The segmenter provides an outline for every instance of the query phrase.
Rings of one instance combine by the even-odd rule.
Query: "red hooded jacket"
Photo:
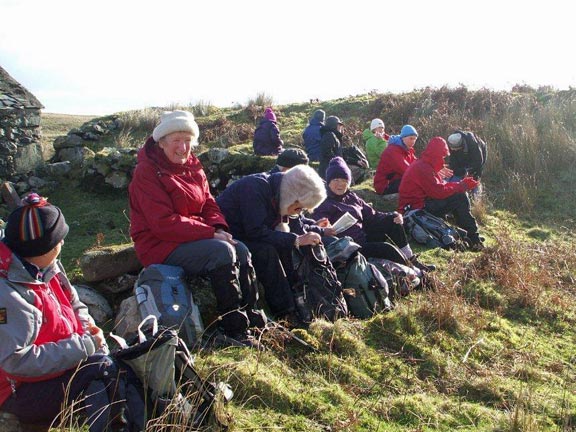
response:
[[[417,159],[413,148],[408,149],[402,144],[394,144],[393,142],[389,142],[389,144],[382,153],[374,177],[373,183],[375,191],[379,194],[383,194],[386,189],[391,182],[398,179],[401,179],[408,167]]]
[[[405,206],[410,205],[411,209],[419,209],[424,208],[426,199],[445,199],[457,193],[466,192],[466,186],[460,182],[456,183],[450,183],[445,181],[438,173],[444,166],[444,158],[450,154],[446,141],[440,137],[434,137],[429,142],[426,148],[418,160],[411,164],[409,168],[405,172],[399,187],[399,211],[403,213]]]
[[[150,136],[138,154],[138,162],[129,189],[130,201],[130,234],[134,242],[137,256],[144,266],[162,263],[179,244],[205,239],[213,238],[215,231],[220,228],[228,230],[228,226],[223,215],[210,192],[208,182],[200,162],[192,153],[184,165],[171,163]]]

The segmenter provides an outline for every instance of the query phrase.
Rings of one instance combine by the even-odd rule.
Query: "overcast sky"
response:
[[[576,27],[568,1],[467,0],[328,1],[302,0],[269,1],[211,0],[114,0],[0,0],[0,63],[12,76],[36,95],[45,106],[45,112],[77,114],[107,114],[130,109],[207,101],[219,106],[242,103],[262,92],[273,97],[277,104],[307,101],[312,98],[329,99],[370,92],[406,92],[417,88],[466,85],[470,89],[485,88],[508,91],[514,84],[547,85],[560,89],[576,86],[576,58],[574,54]]]

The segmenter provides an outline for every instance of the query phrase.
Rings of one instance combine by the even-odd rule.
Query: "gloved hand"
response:
[[[465,190],[471,190],[477,187],[479,183],[480,182],[471,177],[464,177],[461,182],[465,187]]]

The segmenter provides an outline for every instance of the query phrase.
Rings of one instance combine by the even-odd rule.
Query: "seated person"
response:
[[[417,159],[415,155],[414,146],[418,137],[418,133],[414,127],[410,125],[403,125],[400,135],[394,135],[389,138],[388,145],[381,155],[374,177],[373,183],[376,193],[386,195],[397,193],[400,182],[403,175],[410,164]]]
[[[444,158],[451,154],[446,141],[440,137],[434,137],[429,142],[421,157],[408,168],[402,179],[399,190],[399,210],[403,212],[416,209],[424,209],[435,216],[443,218],[449,213],[453,214],[457,225],[466,231],[471,244],[471,249],[475,251],[483,249],[483,244],[478,232],[478,227],[475,219],[472,215],[470,209],[470,202],[466,192],[473,189],[478,185],[478,181],[469,176],[458,182],[446,182],[441,173],[444,166]]]
[[[327,189],[327,197],[316,209],[312,215],[316,218],[327,218],[330,224],[334,224],[341,216],[347,212],[356,219],[356,223],[346,230],[338,234],[339,237],[349,236],[362,247],[362,254],[367,257],[388,259],[403,264],[411,263],[415,267],[421,270],[428,271],[434,270],[435,266],[430,266],[420,263],[409,245],[403,226],[403,216],[397,212],[384,213],[376,210],[350,189],[351,179],[351,172],[344,160],[340,156],[332,159],[326,172]],[[399,258],[395,248],[391,247],[389,242],[398,247],[404,256]]]
[[[275,167],[270,170],[270,174],[277,172],[282,172],[286,171],[294,166],[301,164],[308,165],[309,161],[308,157],[304,151],[298,148],[286,148],[283,152],[279,154],[277,158]]]
[[[453,172],[453,177],[449,181],[458,181],[468,175],[477,180],[480,180],[487,156],[487,146],[484,141],[471,132],[457,130],[448,137],[448,145],[450,150],[449,167]]]
[[[30,194],[23,201],[23,205],[12,212],[8,218],[4,239],[0,244],[0,410],[14,414],[22,423],[49,426],[62,412],[63,407],[71,407],[78,402],[83,406],[90,432],[110,431],[109,426],[127,428],[113,430],[144,430],[144,405],[141,387],[130,399],[129,411],[125,402],[126,395],[120,374],[133,373],[127,367],[117,364],[109,355],[103,332],[95,323],[87,308],[79,299],[77,291],[70,283],[58,258],[69,228],[60,209],[36,194]]]
[[[198,141],[199,130],[192,114],[185,111],[164,112],[160,122],[138,153],[138,162],[129,187],[130,203],[130,231],[138,258],[144,266],[162,264],[182,267],[187,275],[208,274],[216,297],[218,311],[221,315],[220,325],[225,335],[247,346],[254,346],[256,341],[249,336],[248,327],[264,327],[266,319],[261,310],[257,309],[258,294],[250,254],[245,245],[235,240],[228,231],[228,224],[210,192],[206,176],[200,162],[192,152]]]
[[[277,155],[283,151],[283,142],[280,136],[280,131],[277,124],[277,119],[275,114],[271,108],[266,108],[264,115],[254,133],[253,143],[254,153],[261,156],[268,155]]]
[[[370,167],[377,167],[382,153],[388,144],[389,135],[385,133],[385,123],[380,119],[376,118],[371,121],[370,128],[365,129],[363,133],[363,138],[365,142],[366,154]]]
[[[319,176],[324,179],[326,170],[331,159],[336,156],[342,156],[343,122],[336,116],[329,116],[326,120],[325,125],[320,128],[321,137],[320,146],[320,163],[318,169]]]
[[[302,138],[303,136],[304,145],[308,158],[312,161],[320,161],[320,146],[321,136],[320,129],[324,126],[325,114],[324,110],[318,109],[314,113],[310,119],[308,125],[303,132]]]
[[[234,236],[245,243],[251,251],[258,279],[264,288],[265,299],[272,313],[278,318],[286,318],[290,321],[295,319],[295,310],[294,297],[291,287],[297,282],[292,261],[292,251],[294,247],[319,244],[322,235],[333,235],[333,230],[324,227],[327,221],[320,221],[320,226],[314,221],[300,216],[304,209],[313,210],[325,197],[324,183],[312,167],[304,165],[298,165],[284,172],[255,174],[246,176],[236,181],[229,186],[218,196],[217,201],[229,224]]]

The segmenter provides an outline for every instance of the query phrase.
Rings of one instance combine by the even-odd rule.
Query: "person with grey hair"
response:
[[[191,151],[198,143],[199,129],[193,115],[186,111],[171,111],[163,114],[159,123],[138,154],[138,163],[129,187],[131,232],[137,256],[143,265],[162,264],[182,267],[187,275],[208,275],[217,300],[217,308],[221,318],[219,322],[225,336],[243,345],[257,347],[257,341],[252,338],[248,329],[252,327],[265,327],[266,315],[257,307],[258,297],[257,285],[249,251],[244,244],[234,239],[230,233],[228,224],[210,192],[208,182],[200,161]]]
[[[291,288],[297,281],[292,262],[292,250],[301,246],[320,244],[323,235],[334,235],[334,231],[326,219],[315,221],[302,216],[302,212],[306,209],[311,211],[325,199],[326,195],[324,182],[310,166],[299,164],[283,172],[254,174],[243,177],[226,188],[217,198],[217,202],[224,214],[234,236],[245,243],[251,251],[258,279],[264,287],[264,297],[272,313],[278,318],[285,318],[289,321],[296,321],[294,296]]]

